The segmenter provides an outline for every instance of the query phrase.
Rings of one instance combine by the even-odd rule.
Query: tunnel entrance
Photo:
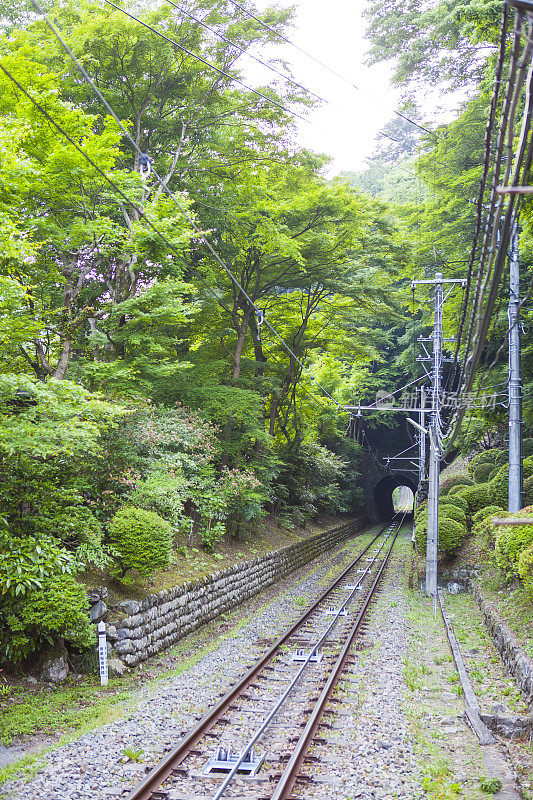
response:
[[[377,484],[374,489],[374,506],[377,517],[382,521],[390,519],[400,509],[412,512],[415,491],[416,487],[413,481],[409,478],[401,474],[384,476]]]

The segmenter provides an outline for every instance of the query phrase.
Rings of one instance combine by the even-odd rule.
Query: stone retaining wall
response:
[[[360,517],[342,525],[249,561],[238,564],[199,580],[150,595],[138,602],[128,600],[118,605],[120,613],[112,615],[107,630],[108,638],[113,647],[115,656],[126,666],[134,666],[157,653],[174,645],[177,641],[208,621],[233,608],[320,555],[359,533],[365,522],[365,517]]]
[[[483,595],[479,587],[474,581],[470,581],[470,589],[480,607],[486,625],[505,664],[508,671],[514,678],[519,691],[533,710],[533,661],[523,650],[516,637],[507,624],[499,615],[495,608]]]

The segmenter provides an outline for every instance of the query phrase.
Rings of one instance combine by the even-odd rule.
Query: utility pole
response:
[[[510,289],[508,308],[509,334],[509,367],[508,388],[509,410],[509,463],[508,508],[509,512],[516,512],[522,508],[522,466],[521,443],[521,380],[520,376],[519,281],[519,233],[518,216],[514,216],[509,255]]]
[[[419,491],[421,491],[426,481],[426,434],[420,431],[419,446]],[[425,428],[425,388],[423,385],[420,390],[420,424],[421,428]]]
[[[442,313],[445,300],[443,290],[443,284],[459,284],[466,285],[464,279],[444,279],[442,273],[436,272],[434,280],[421,280],[412,282],[413,289],[420,284],[433,284],[435,288],[434,301],[434,325],[433,334],[429,339],[433,344],[433,351],[430,357],[426,350],[427,358],[419,358],[420,361],[430,361],[432,365],[432,400],[428,428],[430,443],[429,464],[428,511],[426,561],[426,578],[425,585],[426,593],[436,600],[437,592],[437,565],[438,543],[439,501],[439,468],[441,456],[439,426],[439,414],[441,403],[441,385],[442,381],[443,345]],[[429,341],[420,336],[419,341]]]
[[[435,298],[433,342],[432,389],[432,410],[429,419],[430,452],[429,457],[428,517],[426,560],[426,593],[435,597],[437,589],[437,562],[438,540],[439,500],[439,481],[440,449],[438,445],[438,408],[440,401],[440,394],[442,371],[442,314],[443,298],[442,273],[436,272],[435,277]]]

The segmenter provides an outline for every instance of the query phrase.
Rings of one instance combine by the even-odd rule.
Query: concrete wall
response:
[[[113,655],[129,667],[136,665],[157,653],[168,648],[203,624],[238,605],[322,554],[359,533],[366,522],[366,517],[361,517],[296,543],[258,557],[250,561],[238,564],[199,580],[150,595],[140,601],[126,601],[118,605],[119,613],[110,615],[107,634],[114,651]]]

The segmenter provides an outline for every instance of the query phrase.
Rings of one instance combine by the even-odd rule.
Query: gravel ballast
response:
[[[321,734],[327,744],[313,744],[310,753],[321,760],[305,768],[312,781],[297,788],[296,796],[319,800],[371,800],[419,800],[432,783],[447,786],[458,780],[471,798],[483,797],[478,790],[478,776],[485,773],[478,743],[462,721],[462,700],[449,681],[453,672],[443,629],[439,634],[438,619],[428,635],[413,616],[425,600],[405,590],[405,573],[410,557],[410,544],[407,531],[399,540],[380,593],[371,608],[370,620],[363,644],[340,685],[337,696],[342,702],[330,720],[331,728]],[[301,614],[308,602],[318,594],[370,540],[366,535],[339,547],[235,610],[227,621],[230,631],[210,642],[208,628],[183,642],[175,652],[195,656],[179,675],[164,677],[156,684],[142,686],[135,698],[135,711],[126,719],[118,720],[45,754],[46,765],[29,781],[20,777],[0,789],[0,796],[6,800],[101,800],[121,797],[143,777],[146,768],[160,758],[235,681],[286,627]],[[427,667],[419,668],[416,654],[424,648]],[[426,672],[430,674],[429,684],[425,685]]]

